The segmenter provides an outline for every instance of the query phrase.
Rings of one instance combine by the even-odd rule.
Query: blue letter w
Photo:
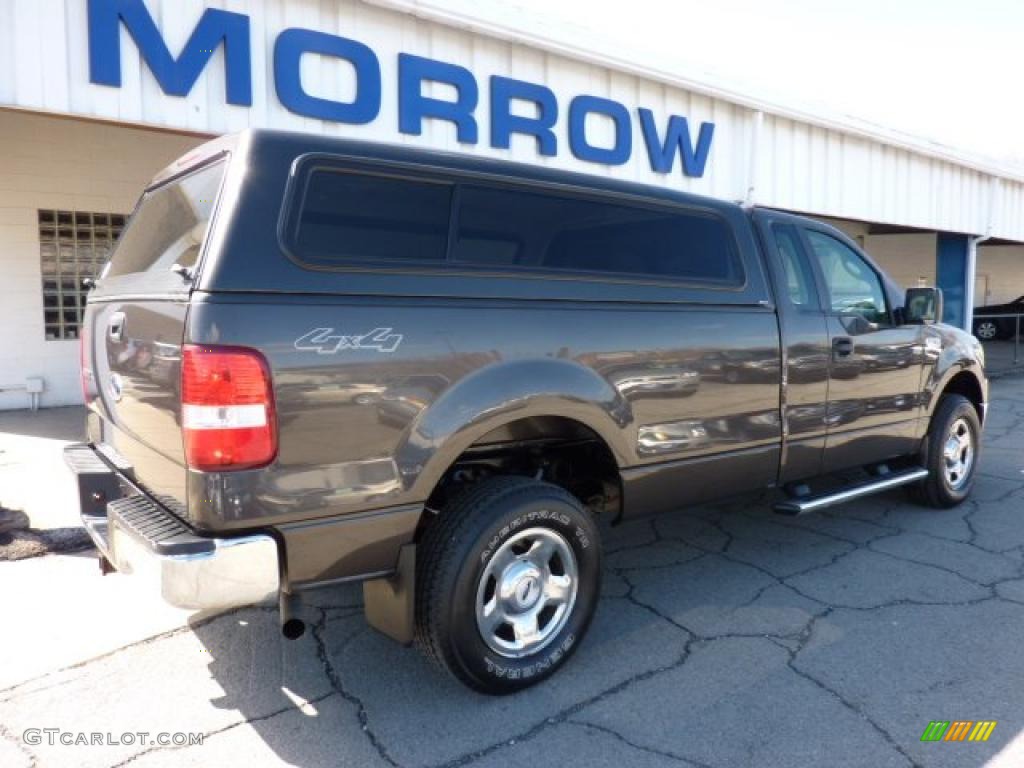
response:
[[[187,96],[217,47],[224,43],[226,76],[226,99],[231,104],[252,106],[250,34],[248,16],[214,9],[205,10],[179,57],[173,57],[142,0],[89,0],[88,11],[90,80],[94,83],[118,87],[122,85],[120,47],[120,21],[124,24],[163,91],[175,96]]]
[[[692,144],[687,118],[671,114],[665,141],[660,140],[652,111],[641,107],[638,111],[652,169],[663,174],[671,172],[677,150],[681,151],[682,157],[683,172],[686,176],[695,177],[703,176],[710,149],[714,131],[714,123],[701,123],[696,148]]]

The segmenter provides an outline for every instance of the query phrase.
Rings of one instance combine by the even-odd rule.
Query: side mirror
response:
[[[905,303],[903,313],[906,324],[930,324],[941,322],[943,314],[943,297],[941,289],[932,287],[911,288],[906,291]]]

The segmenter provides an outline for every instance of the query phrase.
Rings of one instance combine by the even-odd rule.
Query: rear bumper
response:
[[[178,607],[195,610],[222,609],[259,602],[277,595],[280,588],[279,546],[273,537],[260,533],[221,538],[199,535],[143,492],[124,473],[114,470],[89,444],[76,444],[65,447],[65,461],[77,478],[83,524],[99,551],[118,571],[147,579],[167,602]]]

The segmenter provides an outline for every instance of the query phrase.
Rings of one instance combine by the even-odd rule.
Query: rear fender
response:
[[[606,443],[620,467],[630,464],[630,441],[626,430],[633,420],[630,406],[617,390],[590,368],[569,360],[546,359],[495,363],[462,379],[419,415],[396,454],[399,471],[416,498],[427,498],[452,463],[476,441],[489,432],[508,423],[533,416],[557,416],[572,419],[588,427]]]

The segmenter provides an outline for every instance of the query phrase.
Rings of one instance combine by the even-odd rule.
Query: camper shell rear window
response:
[[[105,292],[115,288],[150,292],[180,292],[189,290],[190,285],[174,267],[193,270],[197,267],[228,162],[221,158],[148,191],[142,196],[112,252],[110,260],[100,276]]]

